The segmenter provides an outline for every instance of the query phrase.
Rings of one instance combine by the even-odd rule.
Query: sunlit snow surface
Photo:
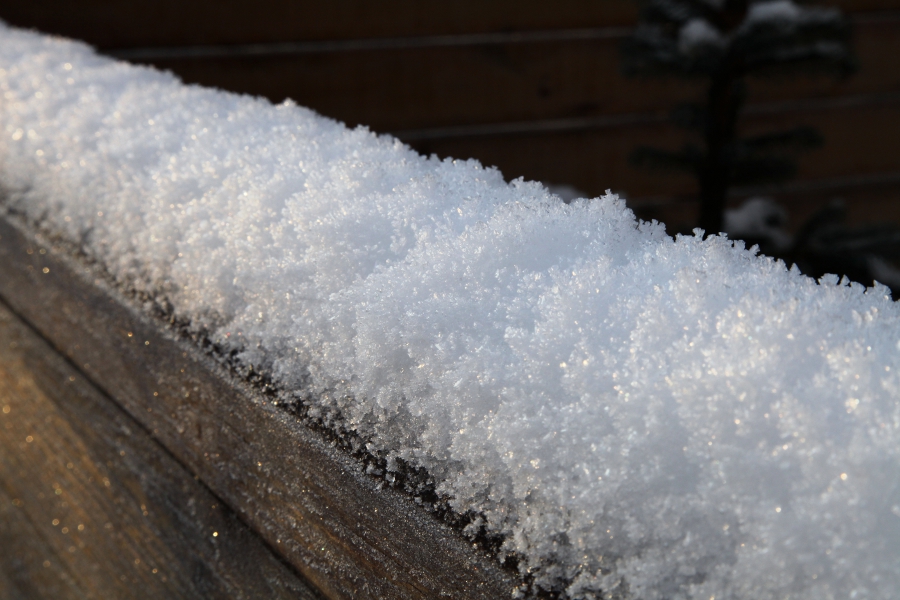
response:
[[[900,314],[886,290],[816,282],[719,238],[668,238],[659,224],[640,224],[615,196],[564,204],[534,183],[505,183],[500,173],[476,163],[423,158],[392,138],[347,128],[299,107],[181,85],[173,76],[100,58],[83,45],[0,27],[0,176],[8,205],[80,245],[125,284],[169,299],[177,312],[242,354],[243,361],[271,371],[283,389],[312,381],[317,413],[327,420],[336,414],[378,453],[428,468],[459,513],[481,512],[486,530],[507,535],[506,548],[542,587],[566,587],[574,599],[625,590],[643,599],[895,599],[900,585]]]

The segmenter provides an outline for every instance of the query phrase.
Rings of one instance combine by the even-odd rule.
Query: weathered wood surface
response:
[[[231,511],[144,430],[0,302],[0,544],[0,598],[291,598],[311,600],[320,597]]]
[[[0,296],[132,416],[327,598],[506,598],[515,585],[514,579],[447,527],[413,503],[411,499],[365,475],[355,461],[246,386],[236,383],[217,365],[132,306],[98,276],[52,246],[39,244],[8,217],[0,217]]]

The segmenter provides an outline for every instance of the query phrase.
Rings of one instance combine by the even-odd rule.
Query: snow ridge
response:
[[[395,139],[344,126],[299,107],[184,85],[171,75],[100,58],[83,45],[0,26],[0,176],[7,205],[79,245],[123,283],[169,301],[177,312],[286,388],[313,382],[313,413],[352,429],[393,469],[398,459],[428,469],[457,512],[483,515],[472,527],[506,536],[502,552],[515,553],[536,586],[571,598],[634,597],[646,600],[731,598],[890,599],[900,586],[900,312],[883,286],[867,289],[826,277],[820,284],[721,237],[668,237],[660,224],[638,222],[615,195],[565,204],[537,183],[504,181],[500,173],[475,162],[421,157]],[[710,37],[699,25],[688,40]]]

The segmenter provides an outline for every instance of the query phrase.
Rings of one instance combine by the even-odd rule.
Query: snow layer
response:
[[[758,2],[749,6],[746,18],[746,23],[758,23],[775,21],[792,22],[801,18],[804,14],[800,7],[791,0],[772,0],[770,1]]]
[[[840,24],[843,18],[839,10],[834,8],[799,5],[791,0],[750,1],[743,21],[731,31],[722,31],[707,19],[697,16],[691,16],[691,12],[673,9],[672,13],[681,23],[677,33],[676,46],[679,53],[683,56],[693,58],[716,56],[720,59],[764,30],[775,29],[794,33],[801,26],[823,26]],[[840,52],[840,48],[831,43],[821,42],[818,49],[822,52],[829,51]],[[721,3],[706,0],[717,11],[722,8]],[[645,30],[645,35],[666,35],[658,28],[655,34],[651,34],[649,30]],[[773,40],[769,39],[763,44],[771,44]]]
[[[564,204],[538,184],[512,181],[474,162],[421,157],[396,140],[337,123],[295,106],[182,85],[171,75],[100,58],[82,45],[0,26],[0,175],[7,205],[80,245],[123,283],[156,295],[249,363],[271,371],[281,387],[312,385],[314,413],[358,432],[374,453],[428,468],[457,511],[482,514],[472,527],[506,535],[505,552],[516,553],[539,587],[563,589],[574,599],[626,592],[642,600],[695,598],[890,599],[900,587],[900,314],[884,286],[866,289],[827,278],[820,284],[722,238],[668,237],[660,224],[639,223],[614,195]]]
[[[812,26],[839,25],[843,19],[842,13],[839,9],[832,7],[813,6],[796,3],[792,0],[765,0],[750,3],[744,20],[737,30],[739,35],[748,33],[757,28],[775,27],[792,31],[801,26]]]
[[[684,54],[688,55],[694,52],[698,47],[707,46],[724,46],[726,42],[725,37],[710,23],[706,20],[701,18],[694,18],[685,22],[679,31],[678,42],[679,51]]]

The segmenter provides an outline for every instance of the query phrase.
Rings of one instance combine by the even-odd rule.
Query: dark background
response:
[[[0,17],[11,24],[81,39],[112,55],[174,71],[185,80],[280,101],[287,97],[350,125],[363,124],[378,132],[392,133],[422,152],[462,158],[473,157],[500,168],[508,179],[517,177],[573,186],[593,197],[608,188],[624,193],[638,216],[666,221],[671,231],[690,225],[695,218],[695,181],[685,175],[640,170],[628,165],[628,154],[640,144],[680,147],[685,135],[666,122],[673,103],[701,97],[703,87],[678,80],[627,80],[620,75],[619,43],[637,21],[637,6],[632,0],[485,1],[459,0],[451,3],[416,0],[293,2],[286,0],[158,0],[149,4],[116,0],[0,0]],[[798,178],[778,187],[733,190],[732,203],[759,193],[771,195],[789,209],[791,229],[833,198],[845,199],[850,223],[900,220],[900,0],[842,0],[834,3],[851,17],[860,71],[846,81],[818,78],[752,81],[741,129],[748,133],[804,124],[820,129],[826,145],[801,157]]]

